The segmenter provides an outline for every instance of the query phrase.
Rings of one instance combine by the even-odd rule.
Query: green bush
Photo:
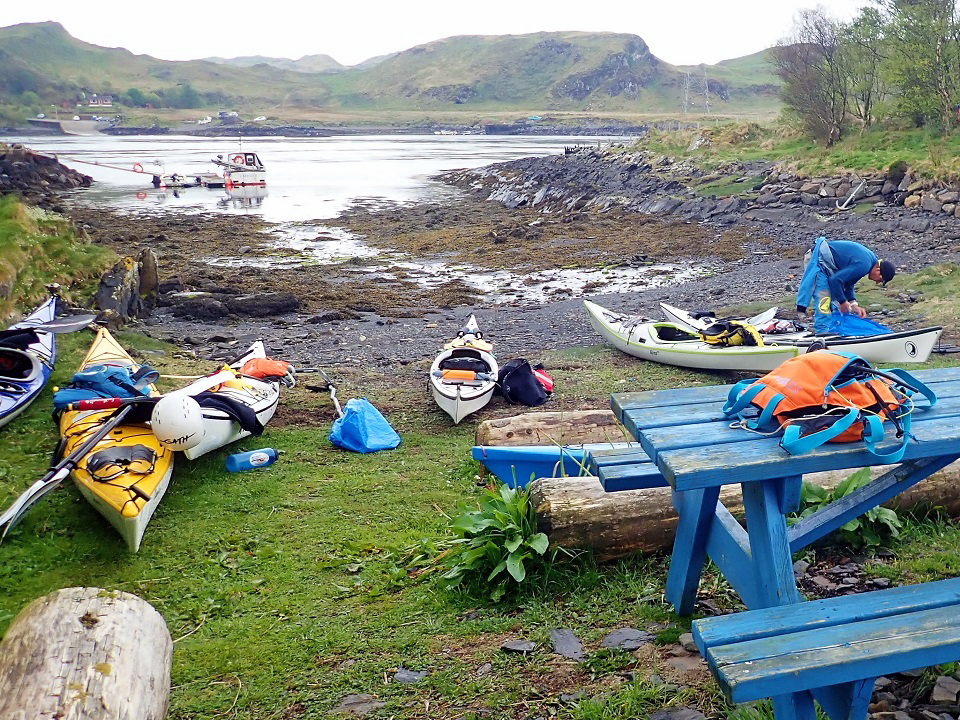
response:
[[[842,545],[858,550],[881,546],[887,538],[898,536],[902,524],[896,512],[888,508],[876,506],[859,517],[851,520],[842,526],[831,536]],[[801,511],[789,520],[795,522],[812,514],[834,501],[847,496],[871,482],[870,468],[861,468],[846,479],[831,491],[807,482],[803,483],[801,497]]]
[[[503,484],[484,490],[478,509],[472,510],[460,504],[461,514],[452,521],[450,526],[459,536],[445,559],[449,569],[442,577],[451,588],[461,584],[484,583],[491,599],[497,601],[508,591],[524,580],[527,575],[527,563],[543,563],[549,542],[546,535],[536,531],[535,512],[529,501],[528,492],[522,488],[511,488]]]

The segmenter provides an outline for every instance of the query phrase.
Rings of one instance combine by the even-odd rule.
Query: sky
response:
[[[0,27],[27,22],[57,21],[78,40],[106,47],[123,47],[133,52],[167,60],[187,60],[213,56],[258,55],[296,59],[311,54],[327,54],[343,65],[354,65],[372,57],[405,50],[418,45],[456,35],[502,35],[552,31],[622,32],[641,36],[658,59],[677,65],[711,64],[766,49],[789,34],[798,10],[820,6],[837,19],[848,21],[868,0],[687,0],[664,2],[657,0],[621,0],[614,2],[515,0],[486,0],[480,3],[439,2],[435,0],[253,0],[145,3],[111,0],[45,0],[30,2],[0,0]]]

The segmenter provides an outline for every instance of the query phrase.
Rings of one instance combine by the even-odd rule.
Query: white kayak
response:
[[[215,402],[210,404],[201,403],[204,425],[204,438],[199,444],[183,451],[186,458],[193,459],[252,434],[237,419],[237,412],[245,412],[249,416],[253,415],[261,426],[265,426],[276,412],[280,394],[280,383],[251,377],[234,372],[220,372],[224,374],[223,380],[207,391],[216,396],[213,400],[220,399],[225,401],[221,407],[216,407]],[[264,345],[258,339],[241,357],[230,363],[230,368],[237,371],[247,360],[266,357]],[[200,379],[191,385],[196,386],[203,384],[204,379]]]
[[[775,319],[778,308],[774,307],[761,314],[744,320],[758,329],[766,345],[796,345],[805,353],[811,346],[855,354],[872,363],[917,363],[926,362],[936,345],[942,331],[941,327],[935,326],[913,330],[893,332],[870,336],[843,336],[835,334],[818,335],[808,330],[793,332],[766,332],[762,327]],[[664,303],[660,303],[661,310],[669,321],[694,332],[701,331],[710,325],[716,318],[688,312]]]
[[[805,349],[794,345],[780,346],[743,346],[721,347],[704,342],[694,332],[675,323],[655,321],[612,311],[584,299],[584,305],[588,312],[594,329],[612,346],[636,357],[664,364],[697,369],[769,372],[786,360],[803,353]]]
[[[492,345],[483,339],[475,318],[472,314],[455,339],[447,343],[431,364],[429,382],[435,402],[458,424],[462,419],[486,406],[492,398],[496,387],[499,370],[498,364],[492,353]]]

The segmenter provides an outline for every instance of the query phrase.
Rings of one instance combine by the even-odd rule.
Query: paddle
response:
[[[336,387],[322,369],[318,367],[319,368],[307,368],[295,370],[298,374],[317,373],[322,376],[326,384],[326,389],[329,390],[331,400],[339,417],[343,417],[343,413],[342,408],[336,396]]]
[[[96,320],[96,314],[86,314],[88,315],[68,316],[55,319],[51,321],[34,325],[30,325],[23,329],[29,329],[56,334],[73,332],[84,328]]]
[[[133,405],[129,404],[119,408],[103,420],[101,426],[88,438],[72,452],[49,470],[46,474],[23,493],[0,515],[0,526],[4,529],[0,536],[0,542],[4,539],[10,530],[39,499],[59,485],[77,465],[82,458],[92,451],[94,447],[116,427],[132,409]]]
[[[86,455],[139,404],[155,403],[160,397],[143,396],[128,398],[96,398],[78,401],[69,405],[66,409],[71,411],[116,410],[104,419],[101,426],[86,440],[65,458],[54,466],[15,500],[0,516],[0,525],[3,529],[0,540],[4,539],[9,531],[38,500],[60,484]],[[169,395],[182,394],[196,395],[203,392],[221,383],[236,377],[234,371],[224,370],[209,376],[206,376],[187,386],[167,394]]]

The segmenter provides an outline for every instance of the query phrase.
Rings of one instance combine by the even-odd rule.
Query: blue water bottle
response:
[[[277,458],[278,454],[276,450],[268,447],[256,450],[231,454],[226,459],[226,469],[231,472],[236,472],[265,467],[273,463]]]

